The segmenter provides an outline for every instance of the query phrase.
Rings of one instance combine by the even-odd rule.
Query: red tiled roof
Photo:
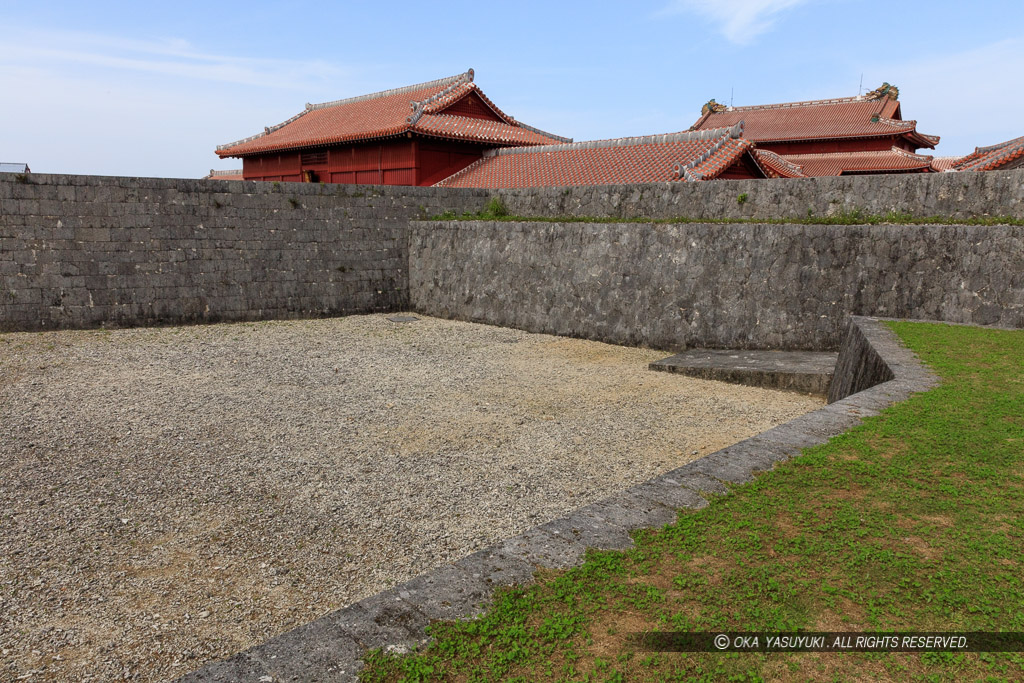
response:
[[[244,180],[242,169],[220,170],[215,170],[211,169],[210,174],[202,179],[230,180]]]
[[[784,160],[801,167],[803,173],[809,177],[834,176],[849,174],[881,172],[889,173],[922,171],[929,172],[933,170],[931,164],[934,157],[912,153],[894,146],[890,150],[853,152],[841,152],[793,155],[783,155]]]
[[[756,142],[772,142],[902,135],[910,137],[920,147],[934,147],[939,141],[938,136],[928,136],[916,132],[916,121],[904,121],[899,118],[900,102],[881,89],[864,96],[751,106],[727,107],[710,102],[705,107],[701,117],[690,129],[697,130],[733,125],[741,120],[745,121],[745,136]]]
[[[759,149],[753,149],[755,159],[767,177],[772,178],[794,178],[809,177],[803,172],[803,168],[789,161],[784,157],[772,151]]]
[[[972,153],[958,160],[952,165],[952,169],[958,171],[983,171],[996,170],[1008,166],[1015,168],[1024,165],[1024,137],[1020,137],[988,147],[979,147]]]
[[[961,157],[946,156],[944,157],[935,157],[931,163],[932,168],[937,172],[941,172],[949,170],[953,170],[953,166],[963,158]]]
[[[733,127],[702,131],[532,147],[515,147],[487,151],[482,159],[437,184],[444,187],[500,188],[618,184],[679,181],[697,181],[716,177],[738,160],[752,148],[752,143],[742,137],[742,123]]]
[[[279,125],[266,128],[264,132],[217,148],[219,157],[242,156],[255,153],[320,146],[337,143],[386,137],[412,132],[439,137],[485,143],[522,145],[549,144],[570,140],[525,126],[502,112],[473,84],[473,69],[466,73],[430,82],[322,104],[307,104],[306,109]],[[444,109],[459,101],[474,91],[501,121],[495,121],[440,114]]]
[[[443,138],[481,142],[491,142],[503,145],[547,145],[559,141],[550,135],[522,125],[512,125],[490,120],[442,114],[423,114],[412,129],[420,134]]]

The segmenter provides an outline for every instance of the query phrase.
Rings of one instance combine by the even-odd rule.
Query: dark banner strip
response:
[[[1024,652],[1024,633],[993,632],[725,632],[651,632],[630,634],[629,643],[640,650],[667,652]]]

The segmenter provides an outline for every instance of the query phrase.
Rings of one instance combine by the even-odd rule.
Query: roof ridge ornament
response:
[[[887,97],[894,101],[898,100],[899,92],[898,87],[887,82],[883,82],[880,87],[863,95],[864,99],[871,100],[879,100]]]
[[[712,97],[708,102],[704,104],[701,110],[701,115],[706,115],[709,113],[724,113],[727,109],[726,105],[718,103]]]

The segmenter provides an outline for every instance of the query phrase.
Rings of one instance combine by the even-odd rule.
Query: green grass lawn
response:
[[[879,653],[652,653],[637,650],[627,636],[640,631],[797,631],[1024,631],[1024,331],[1002,331],[919,323],[892,323],[892,328],[942,379],[942,386],[892,407],[858,427],[713,500],[703,511],[682,511],[675,525],[636,534],[636,548],[625,552],[590,552],[583,566],[564,572],[544,572],[535,585],[499,591],[489,612],[477,620],[431,625],[432,643],[422,652],[402,657],[371,653],[361,677],[363,681],[484,680],[682,681],[985,680],[1024,681],[1024,653],[937,654]]]

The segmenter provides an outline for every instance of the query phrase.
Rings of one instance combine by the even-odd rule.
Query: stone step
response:
[[[696,349],[690,350],[649,364],[649,369],[659,371],[674,372],[703,379],[715,380],[766,388],[786,390],[826,396],[838,357],[838,353],[828,352]]]

